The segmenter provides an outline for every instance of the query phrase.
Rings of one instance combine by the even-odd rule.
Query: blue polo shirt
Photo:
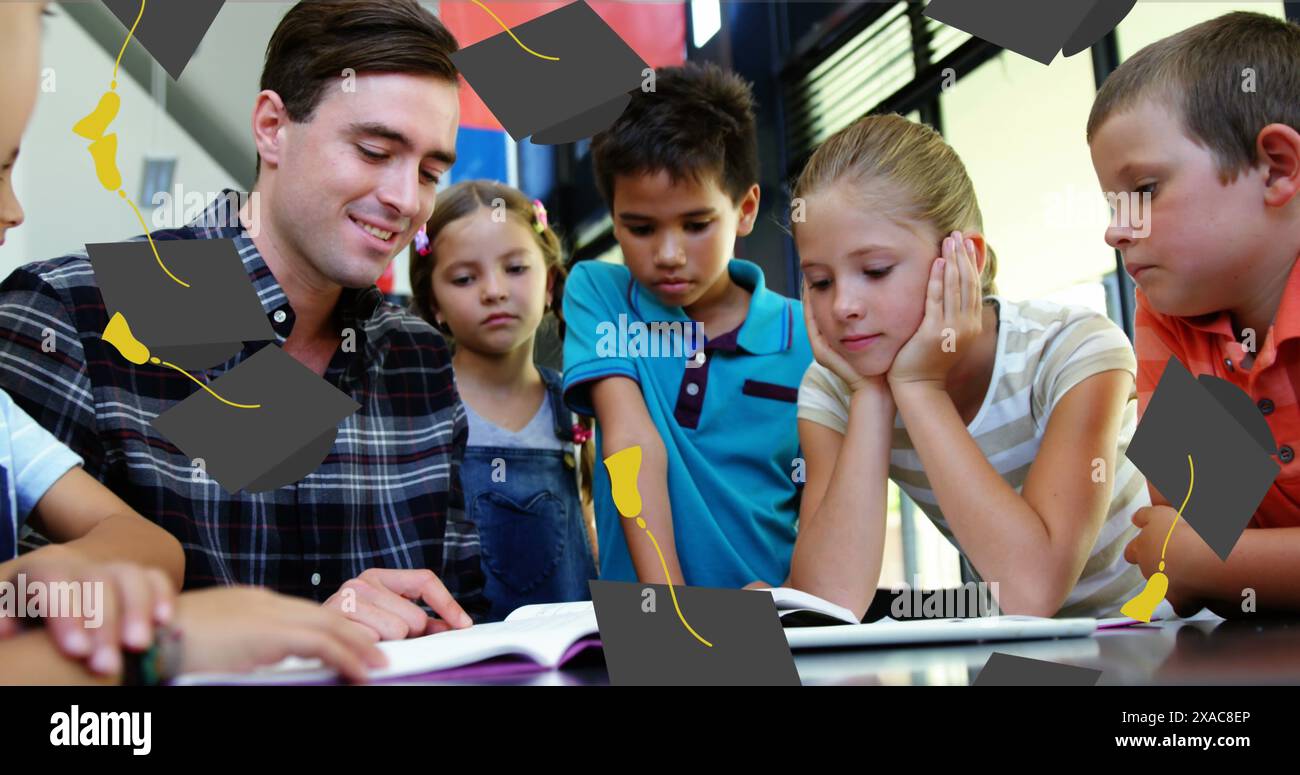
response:
[[[766,289],[762,270],[754,263],[733,258],[727,266],[731,279],[752,293],[747,317],[738,329],[705,342],[702,357],[687,358],[696,338],[686,333],[684,346],[670,347],[669,326],[659,325],[656,334],[638,337],[650,324],[692,323],[681,307],[666,307],[633,279],[627,267],[593,260],[576,264],[565,285],[564,387],[566,400],[573,410],[593,415],[589,389],[595,381],[617,375],[638,382],[647,408],[667,450],[667,480],[678,556],[688,585],[736,588],[758,579],[777,586],[787,577],[794,543],[802,481],[796,483],[798,386],[812,359],[800,302]],[[612,500],[601,431],[598,426],[593,491],[598,532],[601,579],[637,580],[617,510]]]

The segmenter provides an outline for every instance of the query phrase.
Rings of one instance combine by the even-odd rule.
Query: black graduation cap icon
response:
[[[1093,669],[1012,655],[994,651],[990,656],[971,686],[1094,686],[1102,675],[1102,671]]]
[[[1069,57],[1093,45],[1122,21],[1135,5],[1136,0],[1000,0],[933,0],[924,11],[925,16],[1045,64],[1050,64],[1059,50]]]
[[[627,93],[640,87],[647,64],[584,2],[579,1],[495,35],[452,55],[452,60],[512,138],[517,141],[530,136],[535,145],[574,142],[606,129],[623,111],[630,100]]]
[[[159,358],[187,369],[203,370],[226,361],[242,348],[244,342],[276,339],[275,334],[232,240],[163,240],[91,244],[85,245],[109,316],[120,312],[134,337]]]
[[[103,0],[105,5],[129,31],[135,25],[134,36],[174,80],[178,80],[226,0]]]
[[[190,457],[203,460],[206,472],[231,494],[237,491],[262,492],[298,481],[316,469],[332,448],[339,423],[360,408],[358,403],[273,344],[265,347],[211,384],[212,392],[199,390],[155,419],[151,425]]]
[[[1268,424],[1249,396],[1229,382],[1207,374],[1196,379],[1182,363],[1171,356],[1125,454],[1175,509],[1186,500],[1181,516],[1222,559],[1226,560],[1281,468],[1272,458],[1277,449]]]
[[[589,584],[611,682],[615,685],[800,685],[800,679],[772,596],[748,590],[674,586],[680,605],[711,639],[706,647],[682,625],[667,585],[592,580]]]

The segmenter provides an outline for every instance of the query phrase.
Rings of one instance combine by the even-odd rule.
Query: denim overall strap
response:
[[[557,438],[570,442],[574,441],[573,428],[573,415],[563,400],[563,379],[560,373],[538,364],[537,368],[547,389],[548,399],[551,405],[554,429]]]

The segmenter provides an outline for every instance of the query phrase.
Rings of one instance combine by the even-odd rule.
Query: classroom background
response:
[[[925,18],[923,2],[722,2],[711,0],[589,3],[652,67],[695,61],[713,61],[752,80],[758,106],[762,199],[760,219],[752,235],[738,243],[737,255],[762,265],[770,288],[797,296],[798,259],[787,229],[791,182],[818,143],[863,114],[896,111],[939,129],[968,167],[983,209],[986,236],[999,256],[998,292],[1010,298],[1044,298],[1093,307],[1132,332],[1133,287],[1114,251],[1102,240],[1108,212],[1090,162],[1083,131],[1097,85],[1123,60],[1150,42],[1232,10],[1250,10],[1300,20],[1300,2],[1141,0],[1120,25],[1090,50],[1045,66]],[[248,190],[256,167],[249,121],[267,40],[292,2],[226,2],[178,84],[136,46],[126,51],[119,90],[128,106],[116,119],[121,170],[151,228],[178,225],[225,188]],[[29,261],[59,256],[90,242],[118,241],[140,232],[132,211],[112,205],[89,173],[86,156],[69,128],[98,97],[122,39],[122,26],[101,3],[59,3],[46,23],[41,95],[15,171],[14,187],[28,217],[0,251],[0,276]],[[441,185],[477,177],[501,180],[544,202],[572,260],[621,261],[609,219],[593,183],[588,141],[551,147],[512,141],[469,87],[463,85],[457,163]],[[956,552],[893,486],[882,587],[916,582],[927,588],[954,587],[965,581]],[[468,0],[426,2],[466,47],[499,31],[494,20]],[[511,27],[568,3],[488,0],[491,8]],[[410,294],[404,253],[380,282],[384,291],[400,298]],[[557,368],[561,354],[553,332],[544,332],[537,358]]]

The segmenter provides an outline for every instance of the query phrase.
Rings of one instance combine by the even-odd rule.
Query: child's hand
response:
[[[332,610],[307,601],[252,587],[227,587],[187,593],[179,597],[176,625],[182,635],[180,672],[240,672],[277,662],[288,656],[319,659],[351,682],[366,681],[369,669],[386,666],[386,658],[375,645],[376,637],[364,626],[350,621]]]
[[[819,330],[809,302],[809,288],[807,279],[804,278],[804,297],[803,310],[806,328],[815,360],[838,377],[848,386],[850,393],[854,393],[864,388],[887,388],[883,375],[867,376],[860,374],[838,353],[829,345]]]
[[[957,361],[962,350],[977,338],[982,328],[982,297],[974,243],[956,231],[943,240],[941,257],[932,264],[927,291],[924,320],[916,332],[897,354],[887,376],[891,386],[910,383],[931,382],[943,386],[948,373]]]
[[[1184,617],[1194,615],[1207,603],[1196,590],[1194,575],[1204,559],[1204,552],[1213,553],[1186,524],[1175,528],[1173,535],[1169,535],[1170,527],[1178,517],[1177,511],[1169,506],[1160,505],[1141,508],[1132,517],[1132,523],[1140,529],[1140,534],[1125,547],[1124,558],[1131,563],[1139,566],[1144,577],[1149,579],[1159,568],[1166,537],[1169,536],[1169,544],[1165,554],[1165,574],[1170,582],[1166,597],[1177,614]],[[1190,533],[1193,540],[1189,540],[1185,533]]]
[[[104,564],[88,561],[61,546],[51,545],[33,552],[16,568],[23,575],[29,590],[43,584],[47,590],[47,601],[57,596],[61,605],[79,601],[80,607],[71,611],[59,610],[57,616],[47,616],[42,622],[60,651],[69,658],[85,662],[89,670],[102,675],[116,675],[122,668],[122,650],[143,652],[153,643],[155,626],[169,621],[173,613],[176,595],[171,582],[161,571],[128,563]],[[7,627],[0,627],[0,637],[15,629],[11,619]],[[58,590],[72,590],[75,584],[76,593],[66,595]]]

